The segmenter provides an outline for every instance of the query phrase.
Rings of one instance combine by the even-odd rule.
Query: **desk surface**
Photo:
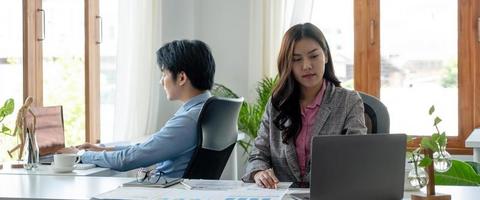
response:
[[[115,173],[114,172],[108,168],[100,168],[98,167],[85,170],[73,170],[72,172],[66,173],[57,173],[52,170],[50,165],[40,165],[37,169],[29,170],[28,170],[21,168],[12,168],[9,166],[5,166],[0,170],[0,174],[5,174],[26,175],[48,175],[69,176],[111,176]]]
[[[134,180],[134,178],[108,177],[76,176],[37,175],[26,175],[0,174],[0,199],[19,199],[23,198],[36,199],[89,199],[97,195],[114,190],[124,183]],[[480,196],[480,187],[454,186],[437,186],[437,192],[452,194],[452,200],[477,200]],[[289,189],[283,199],[291,199],[288,193],[303,193],[308,192],[308,189]],[[160,194],[170,189],[155,188],[156,193]],[[406,200],[410,198],[411,192],[406,192],[404,196]],[[182,185],[177,185],[172,188],[183,189]]]
[[[124,183],[134,180],[134,178],[104,177],[76,176],[65,176],[43,175],[12,175],[0,174],[0,199],[26,199],[24,198],[33,199],[89,199],[94,195],[103,193],[114,189]]]

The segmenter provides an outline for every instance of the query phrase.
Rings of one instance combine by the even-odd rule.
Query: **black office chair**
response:
[[[390,125],[389,113],[385,105],[379,99],[375,97],[362,92],[359,92],[364,104],[364,109],[365,121],[367,128],[367,133],[370,134],[385,133],[389,133],[390,131],[389,127]]]
[[[194,179],[213,179],[218,180],[222,173],[234,147],[237,141],[238,129],[237,123],[239,112],[244,98],[230,99],[232,98],[211,97],[205,103],[200,114],[197,127],[198,139],[197,147],[184,173],[183,178]]]

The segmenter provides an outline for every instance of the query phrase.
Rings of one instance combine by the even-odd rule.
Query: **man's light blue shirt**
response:
[[[197,123],[200,112],[206,100],[211,96],[210,92],[206,92],[192,98],[178,109],[174,116],[167,121],[164,127],[150,137],[147,141],[135,145],[125,146],[116,146],[114,151],[104,151],[100,152],[90,151],[85,152],[81,157],[82,163],[91,163],[101,167],[109,168],[120,171],[125,171],[143,167],[147,167],[156,164],[156,168],[158,172],[162,172],[169,177],[182,177],[195,149],[197,142]]]

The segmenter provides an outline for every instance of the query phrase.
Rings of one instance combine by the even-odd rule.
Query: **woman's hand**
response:
[[[272,169],[271,168],[266,170],[256,172],[254,175],[254,180],[257,185],[261,187],[272,189],[276,189],[279,182]]]

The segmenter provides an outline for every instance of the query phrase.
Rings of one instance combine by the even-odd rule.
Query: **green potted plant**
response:
[[[435,194],[435,179],[434,172],[445,172],[449,170],[452,165],[451,156],[446,150],[447,141],[446,132],[441,133],[438,125],[442,120],[437,116],[435,116],[433,125],[436,131],[429,137],[423,137],[418,148],[407,154],[413,165],[413,168],[408,175],[408,180],[412,186],[419,188],[427,186],[427,194],[412,194],[412,200],[429,199],[450,199],[451,195]],[[432,105],[429,110],[429,115],[432,115],[435,111],[435,107]]]
[[[258,84],[256,89],[257,95],[256,101],[251,103],[244,101],[244,102],[240,110],[238,126],[240,131],[246,134],[246,140],[241,140],[238,142],[245,151],[245,153],[249,153],[251,149],[252,141],[256,138],[260,123],[267,103],[271,95],[272,91],[274,87],[277,82],[277,77],[272,78],[268,77],[264,77]],[[238,98],[239,96],[227,87],[221,84],[216,83],[212,90],[212,94],[216,96],[234,98]]]
[[[450,195],[441,195],[435,193],[435,185],[451,185],[474,186],[480,186],[480,164],[473,162],[465,162],[451,159],[450,154],[446,151],[447,141],[447,137],[445,132],[441,132],[438,126],[442,120],[439,116],[434,116],[433,125],[436,131],[429,137],[423,137],[418,148],[411,152],[408,152],[407,155],[413,166],[412,170],[408,173],[408,180],[410,184],[418,189],[427,186],[427,194],[417,195],[418,194],[412,195],[412,200],[421,199],[451,199]],[[429,110],[429,115],[433,117],[433,113],[435,112],[435,107],[432,105]]]
[[[2,123],[5,118],[6,117],[14,112],[14,101],[11,97],[4,102],[4,103],[2,107],[0,107],[0,125],[1,125],[0,129],[0,133],[8,135],[11,135],[12,133],[11,129],[7,127],[4,123]]]
[[[7,116],[13,113],[14,109],[14,101],[12,98],[8,98],[0,108],[0,133],[6,135],[12,135],[12,130],[6,125],[3,122]],[[4,147],[6,146],[1,143],[3,143],[3,139],[2,141],[0,137],[0,146]],[[0,162],[0,169],[4,167],[3,166]]]

